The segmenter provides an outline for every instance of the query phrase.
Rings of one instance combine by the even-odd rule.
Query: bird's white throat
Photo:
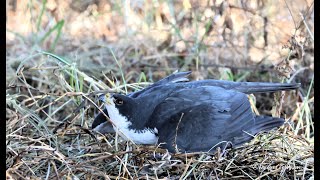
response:
[[[113,123],[114,124],[113,126],[114,130],[119,132],[120,136],[127,140],[130,139],[135,143],[138,144],[156,144],[158,140],[158,136],[154,133],[158,133],[156,128],[153,130],[146,128],[142,130],[136,131],[138,130],[131,129],[129,128],[132,124],[126,117],[120,114],[118,109],[116,108],[114,103],[112,99],[111,99],[105,105],[109,115],[110,119]]]

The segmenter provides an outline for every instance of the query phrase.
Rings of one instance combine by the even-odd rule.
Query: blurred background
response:
[[[288,77],[302,68],[306,68],[295,77],[299,81],[306,81],[306,84],[310,83],[313,66],[313,45],[304,22],[313,34],[313,1],[304,0],[284,1],[248,1],[244,0],[234,1],[205,0],[195,1],[190,0],[174,1],[145,1],[141,0],[131,1],[88,0],[58,1],[49,0],[39,1],[27,1],[7,0],[7,43],[8,63],[14,64],[13,55],[26,56],[39,49],[53,52],[61,56],[68,57],[72,62],[76,62],[80,70],[92,72],[95,76],[102,77],[100,72],[117,71],[114,60],[107,48],[112,48],[121,65],[126,76],[139,76],[139,72],[144,72],[150,78],[177,70],[192,70],[197,80],[210,77],[219,78],[245,79],[251,76],[267,76],[264,80],[269,81],[276,76],[277,70],[283,77]],[[10,65],[7,72],[12,72]]]
[[[197,80],[210,78],[237,81],[252,81],[301,83],[301,88],[297,91],[275,94],[261,94],[254,98],[258,113],[291,118],[293,134],[300,135],[313,144],[313,122],[314,102],[313,98],[314,56],[314,6],[312,0],[273,1],[269,0],[232,0],[228,1],[214,0],[134,0],[130,1],[118,0],[27,0],[6,0],[6,49],[7,119],[8,133],[17,132],[18,127],[30,127],[28,123],[24,126],[20,120],[29,113],[35,111],[34,117],[40,122],[44,119],[46,126],[36,130],[42,133],[47,127],[51,130],[61,123],[71,119],[71,124],[79,122],[82,127],[90,127],[93,117],[93,107],[81,112],[88,120],[70,115],[77,106],[83,101],[83,97],[69,97],[63,93],[89,92],[110,88],[116,88],[122,91],[133,91],[176,71],[192,71],[191,80]],[[28,136],[35,136],[36,131],[25,130],[20,133]],[[19,109],[18,105],[23,105],[26,109]]]
[[[138,0],[131,1],[86,0],[58,1],[51,0],[35,1],[27,1],[7,0],[7,31],[6,36],[7,58],[7,86],[14,81],[18,67],[23,60],[24,68],[38,67],[47,63],[43,56],[36,55],[40,50],[53,53],[65,59],[87,75],[103,82],[108,86],[112,86],[108,79],[113,77],[120,83],[134,83],[142,80],[150,82],[155,81],[176,70],[183,71],[193,71],[191,79],[195,80],[211,78],[238,81],[293,82],[298,82],[303,85],[298,94],[300,101],[307,95],[314,73],[314,45],[313,41],[314,27],[314,12],[313,1],[304,0],[284,1],[248,1],[244,0],[234,1],[205,0],[195,1],[190,0],[174,1],[161,0],[149,1]],[[45,70],[37,71],[27,71],[25,78],[39,88],[50,89],[53,93],[55,81],[48,81],[54,73]],[[262,95],[255,105],[267,114],[271,110],[273,98],[268,95]],[[297,108],[296,102],[298,98],[293,98],[284,102],[284,114],[292,114]],[[313,98],[313,87],[308,95]]]

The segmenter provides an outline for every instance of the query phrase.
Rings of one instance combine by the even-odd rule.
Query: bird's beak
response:
[[[98,98],[98,100],[103,102],[104,104],[106,101],[106,95],[104,94],[100,94]]]
[[[105,94],[105,103],[108,103],[106,104],[111,105],[112,104],[111,100],[112,102],[112,98],[110,93],[106,93],[108,94]]]
[[[112,95],[109,93],[105,94],[103,94],[99,95],[98,100],[99,100],[104,103],[108,103],[106,104],[110,105],[112,104],[111,99],[112,101]]]

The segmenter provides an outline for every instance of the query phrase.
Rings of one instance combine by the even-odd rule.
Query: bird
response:
[[[137,97],[145,91],[157,86],[169,83],[184,82],[189,81],[188,77],[187,79],[186,77],[192,73],[190,72],[181,72],[177,73],[174,73],[162,79],[143,89],[139,91],[133,92],[127,95],[134,98]],[[111,123],[106,119],[105,115],[109,117],[107,109],[105,109],[107,108],[103,109],[103,113],[100,112],[95,118],[92,124],[92,129],[94,129],[102,134],[111,133],[115,133],[115,131]],[[105,98],[103,95],[99,97],[99,100],[101,100],[104,102],[105,102]]]
[[[101,98],[105,103],[105,109],[102,111],[110,118],[111,124],[103,114],[99,113],[92,123],[92,129],[101,133],[113,132],[117,131],[126,140],[130,140],[137,144],[152,145],[157,145],[173,153],[212,152],[218,147],[225,147],[229,145],[232,147],[238,147],[253,139],[255,135],[261,132],[267,132],[284,124],[285,120],[282,118],[263,115],[256,115],[252,110],[247,94],[294,90],[300,87],[300,83],[280,83],[258,82],[235,82],[231,81],[210,79],[194,81],[191,81],[186,77],[192,72],[176,72],[139,91],[134,92],[127,95],[118,93],[108,93]]]

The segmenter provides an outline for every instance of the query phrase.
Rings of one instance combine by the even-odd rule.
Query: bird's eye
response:
[[[114,99],[114,103],[117,105],[122,105],[123,104],[123,100],[119,99]]]

